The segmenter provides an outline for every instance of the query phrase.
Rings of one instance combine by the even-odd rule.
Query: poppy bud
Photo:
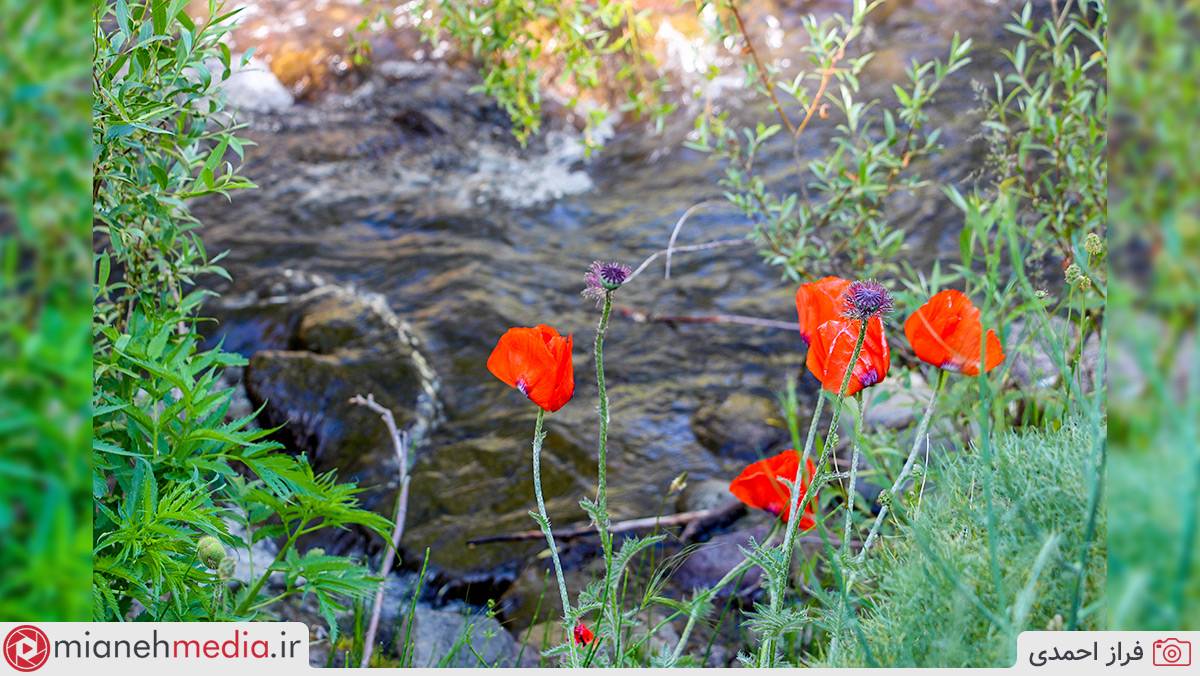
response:
[[[673,495],[683,491],[687,486],[688,473],[685,471],[673,479],[669,487],[668,494]]]
[[[202,563],[210,569],[217,569],[220,564],[226,559],[227,555],[224,547],[216,537],[206,535],[200,538],[197,544],[197,556]]]
[[[594,634],[584,623],[580,622],[574,627],[573,634],[573,638],[576,644],[581,646],[590,644],[594,639]]]
[[[878,497],[878,501],[881,506],[890,508],[893,503],[894,498],[893,493],[889,490],[883,490]]]

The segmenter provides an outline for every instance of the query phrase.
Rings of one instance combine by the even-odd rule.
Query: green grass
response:
[[[885,666],[996,667],[1012,665],[1015,653],[1014,635],[1022,630],[1042,630],[1062,622],[1071,612],[1077,579],[1074,566],[1085,542],[1090,490],[1097,472],[1092,432],[1082,423],[1071,423],[1058,432],[1000,432],[993,438],[994,466],[989,470],[975,450],[949,454],[931,468],[926,492],[899,544],[873,555],[867,574],[876,586],[865,602],[860,628],[876,662]],[[1092,561],[1085,584],[1082,629],[1098,629],[1104,614],[1094,605],[1104,590],[1105,517],[1102,509],[1091,547]],[[982,490],[985,472],[993,472],[997,519],[996,546],[1007,596],[998,597],[991,582],[989,555],[985,536],[987,519]],[[854,666],[868,663],[860,641],[853,636],[847,639],[845,661]]]

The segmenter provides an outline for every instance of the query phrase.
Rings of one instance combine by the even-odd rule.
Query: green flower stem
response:
[[[613,630],[610,636],[613,643],[613,659],[619,659],[620,615],[614,588],[613,571],[613,543],[607,505],[607,442],[609,422],[608,400],[603,362],[603,347],[612,307],[613,292],[610,290],[605,293],[602,311],[594,343],[594,357],[598,390],[598,408],[599,422],[598,445],[598,467],[596,509],[598,519],[597,528],[600,538],[605,565],[604,584],[602,598],[602,605],[607,611],[609,603],[613,604],[612,613]]]
[[[249,612],[259,593],[274,571],[275,567],[285,559],[287,553],[295,544],[299,537],[305,533],[304,527],[308,524],[308,519],[301,519],[300,525],[290,534],[285,543],[281,546],[272,562],[246,593],[242,600],[235,609],[234,614],[238,616],[243,616]]]
[[[909,454],[900,472],[891,487],[890,492],[894,498],[911,472],[920,449],[924,443],[934,410],[936,402],[946,380],[946,374],[945,370],[939,370],[938,381],[917,428],[915,437]],[[880,529],[890,510],[889,505],[883,504],[861,549],[855,559],[855,563],[861,563],[878,536]]]
[[[538,408],[532,447],[532,461],[535,496],[540,519],[536,519],[546,539],[551,555],[563,609],[564,625],[570,624],[571,608],[562,567],[545,506],[542,488],[540,458],[545,434],[544,427],[545,409]],[[577,667],[577,656],[573,641],[568,641],[571,648],[571,665]],[[567,626],[568,637],[572,628]]]
[[[895,498],[909,475],[925,439],[937,399],[946,379],[946,371],[939,371],[938,381],[918,425],[915,437],[909,454],[889,493]],[[890,510],[889,504],[882,504],[879,513],[876,517],[859,553],[852,560],[849,573],[843,577],[845,583],[841,599],[841,607],[840,614],[844,612],[852,589],[858,579],[858,566],[864,561],[868,551],[877,538],[882,524]],[[835,664],[837,649],[840,643],[840,633],[836,633],[830,643],[830,662]],[[843,541],[843,560],[848,551],[849,529]],[[853,478],[850,489],[853,490]]]
[[[699,617],[701,609],[706,601],[727,585],[747,572],[754,564],[748,559],[743,559],[739,564],[729,571],[713,586],[705,590],[694,598],[688,621],[673,652],[672,665],[680,658],[692,631]],[[777,520],[763,542],[764,547],[769,546],[780,530],[780,524]]]
[[[857,470],[861,454],[861,437],[866,408],[866,399],[859,396],[859,411],[855,423],[852,440],[852,457],[850,469],[849,484],[846,500],[844,533],[841,550],[844,559],[849,549],[852,526],[854,505],[856,494]]]
[[[778,613],[787,587],[790,574],[792,553],[794,546],[795,535],[798,525],[794,523],[800,510],[811,501],[816,491],[807,490],[803,501],[797,506],[796,501],[808,454],[810,450],[806,441],[806,449],[798,466],[792,489],[792,506],[786,526],[784,545],[784,574],[780,580],[769,581],[771,590],[770,609]],[[863,346],[867,332],[867,320],[859,320],[859,334],[835,401],[831,422],[824,442],[825,458],[831,453],[845,395]],[[759,667],[768,667],[772,665],[774,653],[774,637],[766,637],[761,644],[759,654]],[[817,477],[824,471],[824,461],[821,462],[810,484],[817,484]],[[809,428],[811,436],[820,412],[819,404]],[[822,390],[820,402],[825,397]]]

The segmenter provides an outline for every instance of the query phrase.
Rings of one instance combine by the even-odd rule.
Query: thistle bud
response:
[[[844,313],[848,318],[864,320],[884,315],[894,310],[894,303],[888,290],[881,284],[873,280],[861,280],[851,283],[847,290]]]
[[[594,261],[585,275],[586,286],[583,292],[583,296],[595,299],[599,302],[609,293],[621,287],[632,276],[632,269],[625,265],[617,262],[606,262]]]
[[[217,538],[207,535],[200,538],[197,544],[197,557],[207,568],[215,570],[228,557],[225,548]]]

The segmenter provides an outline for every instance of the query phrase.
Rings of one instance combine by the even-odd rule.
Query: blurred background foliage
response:
[[[1109,302],[1113,318],[1110,345],[1110,455],[1108,504],[1112,537],[1109,552],[1109,614],[1111,629],[1200,629],[1200,539],[1197,527],[1200,498],[1200,348],[1196,326],[1200,281],[1200,174],[1195,162],[1200,146],[1195,130],[1200,93],[1200,65],[1196,44],[1200,2],[1126,1],[1115,3],[1116,25],[1110,81],[1114,104],[1110,110],[1113,171],[1110,243],[1114,276]]]
[[[90,184],[90,128],[88,4],[74,0],[25,1],[0,0],[0,367],[0,620],[83,620],[90,617],[90,586],[89,385],[91,377],[89,268]]]

